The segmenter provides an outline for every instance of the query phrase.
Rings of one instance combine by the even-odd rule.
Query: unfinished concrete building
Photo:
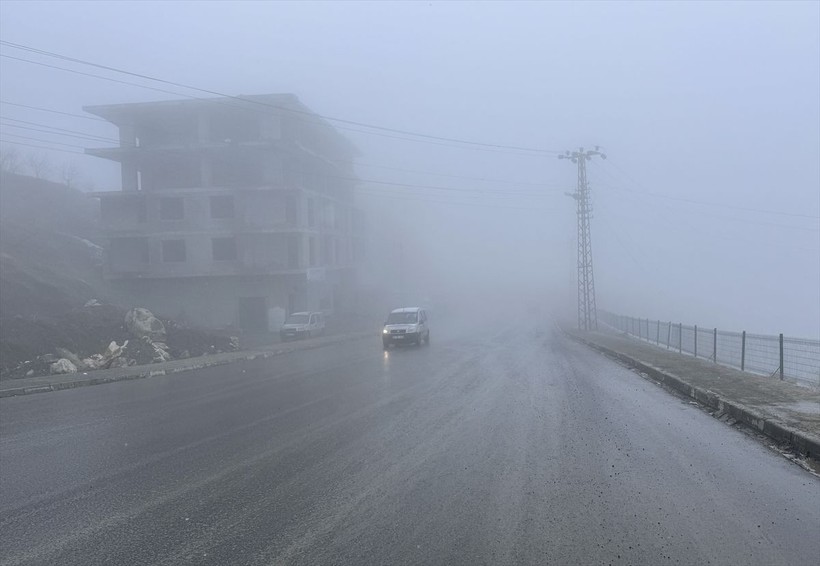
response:
[[[358,216],[353,205],[355,178],[352,162],[357,150],[346,138],[289,94],[123,104],[86,107],[86,111],[110,121],[119,128],[120,147],[85,150],[89,154],[121,163],[122,190],[93,193],[100,199],[102,224],[109,242],[106,266],[107,277],[149,308],[163,314],[214,327],[233,326],[254,332],[276,328],[286,313],[302,310],[334,311],[349,301],[355,276],[355,223]]]

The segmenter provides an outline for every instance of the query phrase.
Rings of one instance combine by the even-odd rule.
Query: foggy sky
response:
[[[319,114],[434,135],[556,151],[601,145],[609,159],[588,165],[595,209],[592,234],[599,307],[626,314],[758,332],[820,337],[820,2],[736,3],[283,3],[19,2],[0,2],[1,39],[233,95],[292,92]],[[401,246],[405,272],[414,273],[426,288],[443,281],[469,295],[471,289],[523,289],[555,304],[574,304],[575,208],[565,192],[575,189],[575,167],[550,153],[488,151],[398,139],[341,129],[360,149],[361,202],[370,215],[374,255],[386,266],[372,278],[395,278],[396,246]],[[0,98],[75,114],[85,105],[169,99],[175,96],[3,58],[0,62]],[[117,129],[104,123],[3,105],[1,115],[114,138]],[[119,189],[119,166],[96,158],[53,151],[52,161],[74,160],[97,189]],[[2,53],[198,96],[202,94],[2,48]],[[3,140],[47,145],[4,135],[16,134],[90,147],[106,144],[2,127]],[[487,192],[480,193],[375,185],[374,180]],[[492,178],[487,182],[455,177]]]

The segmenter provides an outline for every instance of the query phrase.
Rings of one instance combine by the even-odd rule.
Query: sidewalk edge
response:
[[[690,384],[680,377],[664,371],[632,357],[602,345],[565,331],[567,336],[586,345],[591,348],[616,359],[627,365],[640,370],[656,381],[664,384],[708,407],[713,409],[749,426],[779,443],[787,444],[804,456],[820,460],[820,439],[792,428],[770,417],[766,417],[739,403],[728,400],[713,392]]]
[[[249,350],[246,355],[224,360],[204,359],[179,368],[162,368],[160,364],[152,364],[140,366],[134,366],[135,372],[119,376],[112,376],[94,377],[91,371],[88,376],[81,379],[58,381],[30,386],[13,387],[0,389],[0,398],[50,392],[104,384],[181,373],[201,369],[260,359],[266,359],[298,351],[310,350],[354,340],[374,335],[371,330],[338,336],[335,340],[297,344],[268,351]]]

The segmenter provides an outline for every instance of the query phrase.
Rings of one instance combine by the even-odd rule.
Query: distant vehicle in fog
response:
[[[405,307],[391,311],[385,323],[382,338],[384,349],[388,349],[391,345],[409,344],[418,345],[424,344],[429,345],[430,341],[430,332],[427,312],[424,308],[416,307]]]
[[[322,312],[297,312],[288,316],[280,330],[280,337],[283,342],[303,338],[308,338],[314,336],[324,334],[326,321]]]

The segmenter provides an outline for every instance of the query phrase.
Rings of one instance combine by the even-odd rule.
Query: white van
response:
[[[307,338],[323,334],[325,330],[325,318],[321,312],[297,312],[288,316],[285,321],[280,330],[280,337],[283,342],[300,338]]]
[[[427,312],[424,308],[416,307],[405,307],[391,311],[385,323],[382,336],[384,349],[388,349],[391,344],[397,345],[401,344],[430,345],[430,332]]]

